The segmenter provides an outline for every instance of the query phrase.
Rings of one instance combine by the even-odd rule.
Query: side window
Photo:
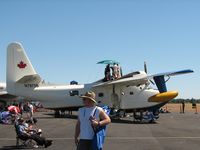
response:
[[[73,80],[73,81],[70,82],[70,85],[78,85],[78,82]]]
[[[79,91],[75,90],[73,91],[71,91],[69,92],[70,96],[76,96],[77,95],[78,96],[79,95]]]
[[[98,93],[98,97],[104,97],[104,93]]]

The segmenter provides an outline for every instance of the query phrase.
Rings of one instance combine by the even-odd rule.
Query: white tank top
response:
[[[91,125],[91,121],[88,119],[92,116],[94,116],[98,121],[99,119],[99,113],[102,108],[95,106],[90,108],[84,107],[79,109],[78,114],[80,122],[80,139],[89,139],[89,140],[93,139],[94,133],[93,129]],[[96,113],[95,110],[95,108],[96,109]],[[95,115],[94,114],[95,111]]]

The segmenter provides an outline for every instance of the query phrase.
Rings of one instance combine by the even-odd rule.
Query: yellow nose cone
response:
[[[176,91],[169,91],[167,92],[161,93],[155,94],[157,95],[152,96],[147,100],[150,102],[166,102],[173,99],[174,98],[178,95],[178,92]]]

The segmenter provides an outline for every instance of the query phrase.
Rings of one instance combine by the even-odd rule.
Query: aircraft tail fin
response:
[[[13,94],[15,94],[15,84],[18,83],[39,83],[41,80],[40,76],[37,74],[32,65],[28,57],[27,56],[23,47],[20,43],[16,42],[12,43],[10,43],[7,48],[7,76],[6,74],[7,89],[8,93]]]

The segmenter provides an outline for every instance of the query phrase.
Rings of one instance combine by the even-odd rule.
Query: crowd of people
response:
[[[77,146],[77,150],[93,150],[93,142],[94,135],[96,135],[99,129],[103,130],[105,130],[101,132],[105,134],[106,125],[108,125],[111,121],[108,115],[104,109],[100,107],[96,106],[98,104],[96,100],[95,99],[95,93],[91,91],[87,91],[84,96],[79,96],[81,97],[83,101],[84,107],[80,108],[78,112],[78,119],[75,128],[75,133],[74,137],[75,143]],[[1,117],[1,121],[6,120],[10,114],[14,115],[14,120],[12,123],[14,124],[16,135],[17,135],[16,140],[16,145],[19,145],[19,141],[23,141],[23,145],[28,146],[28,144],[32,143],[32,147],[34,148],[38,148],[39,146],[43,146],[46,148],[52,145],[52,140],[47,140],[42,134],[42,130],[37,127],[36,122],[37,124],[37,118],[36,120],[33,116],[33,105],[28,102],[25,104],[20,103],[18,106],[12,105],[7,107],[2,111],[0,115]],[[97,142],[96,141],[97,146],[103,146],[104,140],[105,135],[100,134],[101,141],[101,145]],[[27,114],[27,120],[26,120],[21,116],[26,112]],[[8,123],[6,121],[2,123]],[[4,112],[8,112],[6,113],[4,115]]]
[[[41,132],[42,130],[37,128],[36,123],[37,123],[37,119],[33,117],[34,110],[34,106],[29,102],[25,102],[27,103],[22,103],[10,105],[5,107],[1,107],[0,114],[0,123],[5,124],[14,124],[15,129],[17,137],[17,146],[20,140],[24,141],[23,145],[26,146],[32,146],[35,148],[37,148],[39,146],[49,147],[52,143],[52,140],[46,140],[46,138],[42,136]],[[29,145],[31,140],[35,142],[31,142],[32,144],[33,145]],[[25,118],[27,119],[25,121],[24,117]]]
[[[5,107],[1,107],[0,114],[0,123],[7,124],[11,124],[16,120],[14,119],[18,118],[24,114],[22,113],[26,113],[27,117],[29,120],[33,120],[34,106],[29,102],[23,103],[21,102],[18,104],[9,105]]]

